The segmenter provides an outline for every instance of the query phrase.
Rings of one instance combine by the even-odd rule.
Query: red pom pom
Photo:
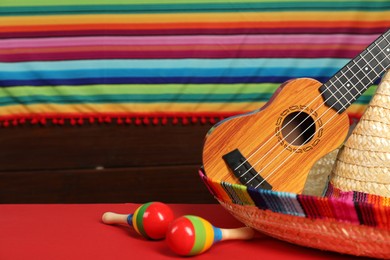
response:
[[[166,125],[168,122],[168,120],[165,116],[163,119],[162,117],[161,123],[162,125]]]
[[[182,124],[184,125],[188,125],[189,123],[189,122],[188,118],[184,117],[182,119]]]
[[[143,118],[143,124],[148,125],[150,124],[150,121],[148,117],[144,117],[146,118]]]

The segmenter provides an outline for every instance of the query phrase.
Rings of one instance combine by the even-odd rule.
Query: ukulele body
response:
[[[248,174],[247,180],[253,180],[250,174],[258,175],[267,183],[272,186],[272,190],[296,193],[302,193],[308,173],[315,162],[328,153],[340,146],[346,138],[349,127],[349,120],[346,113],[339,113],[325,104],[319,89],[321,83],[313,79],[303,78],[289,81],[280,86],[271,99],[262,109],[251,113],[229,118],[221,122],[210,130],[205,140],[203,151],[203,164],[207,176],[213,180],[250,186],[259,188],[250,181],[244,183],[237,173],[233,173],[235,168],[246,163],[245,167],[251,171],[240,171],[241,176]],[[238,151],[245,160],[238,163],[233,167],[226,162],[226,157],[236,153]]]

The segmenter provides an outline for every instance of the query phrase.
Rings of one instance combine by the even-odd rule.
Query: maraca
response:
[[[190,215],[186,215],[176,219],[169,226],[166,237],[167,243],[171,250],[180,255],[187,256],[200,254],[209,249],[215,243],[223,240],[238,239],[243,239],[245,240],[253,238],[255,233],[253,229],[249,227],[245,227],[232,229],[222,229],[214,226],[206,220],[200,217]]]
[[[169,225],[174,219],[174,215],[171,209],[166,204],[159,202],[150,202],[139,206],[133,214],[119,214],[111,212],[107,212],[103,214],[102,219],[103,223],[108,224],[127,224],[135,229],[136,232],[142,236],[148,239],[155,240],[163,239],[164,238]]]

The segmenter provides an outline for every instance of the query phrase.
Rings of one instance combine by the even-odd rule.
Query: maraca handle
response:
[[[253,238],[255,234],[255,232],[252,228],[248,227],[240,227],[242,228],[228,229],[220,229],[222,234],[222,240],[231,240],[235,239],[244,240],[248,240]]]
[[[107,212],[103,214],[102,219],[103,223],[108,224],[122,224],[129,225],[128,222],[128,218],[130,217],[131,219],[132,214],[119,214],[111,212]]]

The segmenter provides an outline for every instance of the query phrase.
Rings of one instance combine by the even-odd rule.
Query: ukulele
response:
[[[266,189],[296,193],[302,192],[308,173],[315,162],[328,153],[339,147],[346,138],[349,128],[349,120],[345,110],[390,67],[390,30],[379,37],[361,53],[348,63],[324,84],[309,78],[301,78],[288,81],[282,84],[276,91],[271,98],[261,109],[248,113],[228,118],[220,122],[211,129],[206,136],[203,151],[203,167],[208,177],[214,180],[237,184],[242,184],[255,189]]]

